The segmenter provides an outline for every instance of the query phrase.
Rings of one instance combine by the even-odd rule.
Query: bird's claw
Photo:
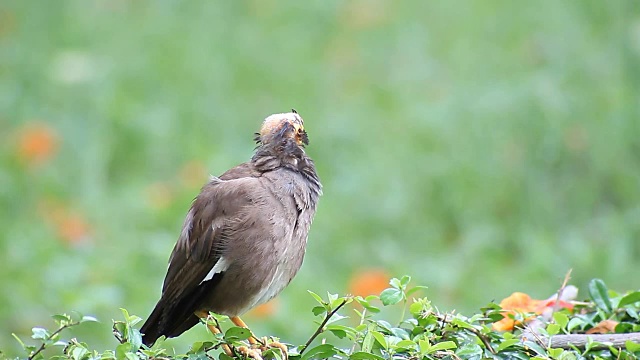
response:
[[[250,348],[246,346],[240,346],[235,349],[245,358],[250,358],[256,360],[263,360],[261,352],[257,349],[253,348]]]
[[[280,349],[281,352],[283,356],[284,360],[288,360],[288,350],[287,346],[277,341],[273,341],[269,343],[265,346],[269,349],[276,349],[274,348]]]
[[[273,341],[269,342],[266,337],[259,339],[255,339],[258,341],[254,345],[255,348],[260,350],[263,354],[267,351],[273,349],[280,349],[282,355],[284,360],[288,360],[288,350],[287,346],[277,341]]]

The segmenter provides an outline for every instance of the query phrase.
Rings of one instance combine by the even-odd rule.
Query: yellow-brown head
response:
[[[264,145],[275,142],[273,141],[279,142],[286,139],[294,140],[298,146],[303,146],[309,143],[307,134],[304,128],[304,122],[302,118],[294,109],[292,112],[286,113],[274,114],[267,117],[263,123],[259,133],[256,133],[256,141]]]

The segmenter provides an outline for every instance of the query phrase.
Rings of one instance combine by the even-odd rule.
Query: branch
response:
[[[492,354],[498,354],[495,350],[491,345],[490,341],[486,336],[476,329],[472,327],[469,328],[465,327],[464,328],[460,328],[462,329],[470,332],[474,334],[485,346]],[[451,323],[451,321],[447,319],[447,315],[446,313],[443,315],[439,314],[435,314],[435,315],[438,319],[440,321],[444,324],[445,323],[455,326],[455,325]]]
[[[45,339],[44,338],[43,342],[40,347],[27,358],[28,360],[32,360],[32,359],[46,348],[48,342],[52,340],[55,336],[62,332],[65,329],[70,327],[75,326],[80,324],[80,322],[71,322],[71,323],[63,325]]]
[[[592,345],[591,349],[606,349],[610,346],[617,347],[624,347],[626,341],[630,341],[640,345],[640,333],[636,332],[636,333],[612,334],[581,334],[559,335],[555,335],[551,337],[541,337],[535,340],[544,347],[570,349],[574,347],[585,349],[590,337],[590,340],[599,344]]]
[[[324,328],[327,323],[335,313],[339,310],[345,305],[346,305],[347,301],[345,298],[337,307],[326,315],[325,318],[318,328],[315,332],[305,344],[299,352],[300,356],[319,334],[321,334],[324,330]]]

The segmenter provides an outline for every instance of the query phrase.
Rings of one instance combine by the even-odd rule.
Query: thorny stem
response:
[[[301,355],[315,339],[316,337],[324,331],[324,328],[327,323],[335,313],[339,310],[345,305],[346,305],[347,301],[345,298],[337,307],[326,315],[324,320],[323,321],[312,336],[309,339],[302,348],[299,353]]]
[[[27,359],[30,360],[34,359],[37,355],[45,349],[48,341],[51,341],[54,337],[60,333],[65,329],[70,327],[75,326],[80,324],[80,322],[72,322],[70,323],[62,326],[55,331],[46,338],[38,349],[30,355]]]

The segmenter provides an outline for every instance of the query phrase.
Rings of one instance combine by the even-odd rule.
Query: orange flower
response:
[[[521,325],[521,322],[507,316],[510,314],[534,313],[537,308],[540,301],[531,299],[529,295],[519,292],[515,292],[500,302],[500,305],[504,311],[501,313],[506,317],[499,321],[492,324],[495,331],[505,331],[512,330],[517,325]],[[529,320],[534,317],[530,316],[523,320]]]
[[[276,312],[278,305],[277,299],[273,299],[273,300],[267,302],[256,307],[251,310],[250,314],[258,318],[264,318]]]
[[[54,130],[47,125],[42,123],[35,123],[27,126],[21,130],[18,140],[17,151],[20,158],[26,163],[32,165],[36,165],[45,162],[54,156],[58,147],[58,138]]]
[[[555,299],[539,300],[532,299],[529,295],[519,292],[515,292],[500,302],[500,306],[502,307],[505,318],[497,322],[493,323],[493,329],[497,331],[510,331],[517,325],[522,325],[522,322],[526,322],[532,320],[536,316],[528,316],[521,321],[513,319],[508,316],[510,314],[514,315],[521,314],[529,314],[533,313],[539,315],[544,313],[548,309],[556,307],[572,309],[573,305],[565,301],[556,301]]]
[[[350,280],[348,287],[348,292],[356,296],[361,296],[365,297],[374,294],[378,294],[389,287],[389,281],[390,277],[383,269],[370,269],[368,270],[363,270],[355,273]]]
[[[52,224],[55,229],[58,236],[67,244],[75,245],[86,241],[90,235],[90,225],[81,214],[66,207],[60,203],[54,200],[45,200],[39,204],[39,211],[46,221]]]
[[[60,237],[68,244],[76,244],[84,242],[89,237],[89,225],[81,215],[76,213],[67,213],[65,217],[61,219],[59,223],[57,223],[57,231]]]

